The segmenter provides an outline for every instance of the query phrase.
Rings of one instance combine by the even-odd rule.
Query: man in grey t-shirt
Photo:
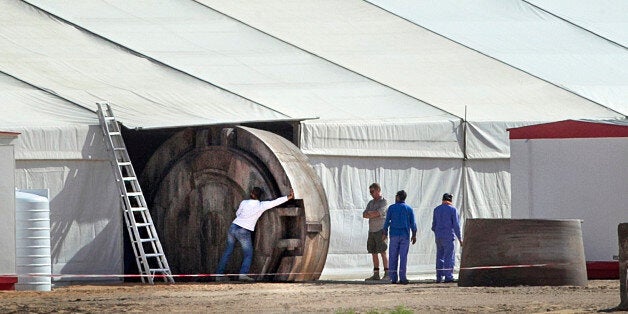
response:
[[[388,247],[383,229],[388,205],[386,200],[381,196],[381,188],[378,183],[374,183],[369,186],[369,191],[373,199],[369,201],[363,214],[363,218],[369,219],[369,233],[367,243],[367,252],[372,254],[373,267],[373,275],[370,277],[365,279],[366,281],[379,280],[391,281],[388,275],[388,261],[386,251]],[[378,254],[381,255],[382,262],[384,269],[384,274],[380,279],[379,266],[379,261]]]

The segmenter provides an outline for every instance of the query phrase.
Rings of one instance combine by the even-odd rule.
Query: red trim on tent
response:
[[[15,290],[15,285],[18,281],[18,277],[16,276],[0,276],[0,290]]]
[[[588,279],[619,279],[619,261],[592,261],[590,262],[586,262],[586,266],[587,274]]]
[[[538,139],[561,138],[598,138],[621,137],[628,137],[628,125],[621,125],[606,123],[590,122],[571,120],[567,120],[552,123],[540,124],[508,129],[510,133],[510,139]]]

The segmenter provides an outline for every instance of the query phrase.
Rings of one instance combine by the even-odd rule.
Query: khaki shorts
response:
[[[386,251],[388,247],[387,242],[383,240],[384,231],[380,229],[380,231],[373,232],[369,232],[367,242],[367,252],[373,254],[382,253]]]

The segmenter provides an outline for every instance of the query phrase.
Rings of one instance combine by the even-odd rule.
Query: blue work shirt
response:
[[[444,203],[434,209],[433,216],[432,226],[431,230],[435,233],[435,237],[450,240],[454,240],[454,236],[461,240],[461,236],[459,220],[456,208],[450,204]]]
[[[383,228],[385,234],[389,234],[390,237],[401,236],[410,237],[410,230],[412,230],[415,234],[417,230],[413,209],[404,202],[398,202],[388,207],[386,215],[385,222]]]

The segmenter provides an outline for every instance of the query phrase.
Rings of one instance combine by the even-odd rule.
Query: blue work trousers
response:
[[[443,280],[443,276],[445,281],[449,281],[453,280],[453,270],[455,262],[455,253],[454,239],[440,238],[436,238],[436,247],[437,251],[436,260],[436,280],[439,282]]]
[[[251,266],[253,255],[253,246],[251,234],[252,232],[235,224],[231,224],[228,233],[227,242],[227,246],[220,260],[219,265],[217,270],[217,274],[224,274],[224,272],[230,257],[234,249],[236,240],[239,242],[242,248],[243,256],[242,263],[239,274],[247,274]]]
[[[389,274],[392,283],[403,282],[407,282],[406,270],[407,264],[407,259],[409,248],[409,240],[407,236],[391,236],[389,244]]]

